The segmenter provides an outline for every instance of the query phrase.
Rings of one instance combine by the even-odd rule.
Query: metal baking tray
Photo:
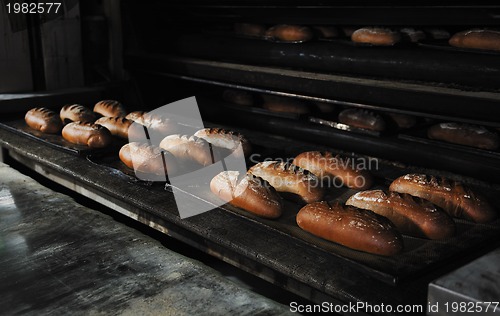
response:
[[[395,285],[404,281],[413,280],[426,273],[461,258],[464,252],[472,253],[488,245],[494,245],[500,236],[500,220],[486,224],[477,224],[463,220],[456,220],[457,228],[457,235],[447,240],[433,241],[404,235],[405,250],[396,256],[386,257],[370,254],[350,249],[332,242],[327,241],[301,230],[296,224],[295,215],[302,205],[286,200],[286,210],[278,220],[272,220],[260,218],[228,204],[219,207],[235,216],[241,217],[265,229],[276,231],[297,242],[302,243],[304,247],[315,247],[328,254],[336,256],[365,275]],[[249,167],[257,161],[270,158],[287,160],[291,159],[301,152],[312,150],[328,150],[358,159],[376,160],[379,167],[372,171],[375,178],[374,189],[387,189],[392,180],[402,175],[415,172],[446,176],[466,183],[489,197],[493,205],[498,205],[500,194],[500,188],[469,178],[465,178],[455,174],[408,166],[399,163],[346,153],[334,149],[289,140],[246,130],[236,129],[246,135],[254,146],[254,157],[246,163]],[[112,173],[117,173],[129,178],[129,183],[146,187],[150,190],[160,193],[172,189],[168,183],[139,181],[134,175],[133,171],[124,166],[119,160],[117,155],[106,153],[96,153],[87,157],[90,162],[112,169]],[[196,198],[216,207],[220,201],[209,189],[209,183],[199,183],[202,189]],[[343,202],[358,191],[346,188],[340,188],[329,191],[326,200],[338,200]],[[155,214],[161,218],[162,214]]]

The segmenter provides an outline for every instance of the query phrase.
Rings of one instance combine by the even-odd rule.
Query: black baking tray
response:
[[[74,155],[85,157],[90,154],[98,152],[109,152],[111,153],[118,152],[121,147],[125,144],[125,141],[114,137],[111,144],[104,148],[90,148],[87,146],[74,144],[65,140],[61,134],[47,134],[33,129],[26,125],[25,120],[13,120],[9,121],[0,122],[0,128],[6,129],[15,133],[45,144],[53,148],[70,153]]]
[[[457,235],[447,240],[433,241],[404,235],[405,250],[396,256],[386,257],[360,252],[322,239],[300,229],[295,222],[295,215],[303,205],[287,200],[284,214],[277,220],[263,219],[227,204],[218,207],[236,216],[244,218],[263,228],[275,231],[301,243],[306,247],[314,247],[340,258],[363,274],[394,285],[404,281],[411,280],[460,258],[464,252],[471,253],[485,245],[494,245],[500,236],[500,220],[486,224],[477,224],[463,220],[456,219]],[[409,166],[400,163],[376,159],[371,157],[351,154],[320,146],[297,142],[291,142],[285,139],[240,129],[236,129],[248,137],[253,144],[254,154],[247,162],[248,167],[259,161],[270,159],[290,160],[301,152],[312,150],[327,150],[356,159],[365,159],[378,163],[372,172],[376,180],[373,189],[387,189],[392,180],[402,175],[415,172],[446,176],[464,182],[488,196],[493,205],[499,205],[500,188],[472,179],[449,173]],[[102,167],[110,168],[113,172],[128,177],[130,183],[146,187],[150,190],[161,192],[169,189],[170,184],[163,182],[149,182],[138,180],[134,175],[132,170],[127,168],[119,160],[117,155],[106,153],[95,153],[88,156],[88,160]],[[342,187],[330,190],[325,199],[345,202],[356,190]],[[196,197],[215,207],[220,205],[220,200],[210,192],[209,183],[199,183],[202,189]]]

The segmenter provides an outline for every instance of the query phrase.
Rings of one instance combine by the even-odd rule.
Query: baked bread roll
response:
[[[222,98],[227,102],[240,105],[247,106],[253,106],[254,104],[254,99],[252,94],[248,92],[239,90],[226,89],[223,93]]]
[[[108,146],[112,141],[112,136],[109,130],[103,126],[89,122],[71,122],[65,126],[62,130],[62,135],[64,139],[72,143],[80,145],[84,145],[93,148],[103,148]]]
[[[266,32],[266,37],[285,42],[299,42],[308,41],[313,38],[313,34],[312,30],[308,27],[304,26],[292,25],[280,24],[282,25],[277,25],[270,28]]]
[[[376,27],[365,27],[357,30],[352,34],[351,39],[353,42],[362,43],[366,43],[378,46],[388,46],[393,45],[401,41],[401,37],[400,33],[392,30],[388,28]]]
[[[357,109],[353,108],[344,110],[339,114],[338,118],[339,122],[353,127],[370,130],[377,131],[382,131],[386,129],[386,124],[383,118],[379,115],[373,112],[367,110],[361,109]]]
[[[128,137],[128,132],[129,128],[134,121],[129,120],[124,117],[101,117],[95,121],[95,124],[101,125],[105,127],[110,131],[112,135],[122,138],[127,139]]]
[[[82,105],[76,104],[68,105],[63,106],[60,112],[60,117],[61,121],[65,124],[72,122],[78,122],[76,121],[85,122],[94,122],[96,118],[94,114],[91,110],[87,108]]]
[[[176,159],[172,154],[167,151],[162,151],[159,147],[133,142],[123,145],[119,152],[119,158],[127,167],[134,170],[136,174],[138,173],[148,175],[164,176],[171,175],[175,175],[178,171],[178,164]]]
[[[490,222],[497,218],[497,213],[489,203],[485,199],[485,198],[474,192],[469,188],[461,183],[441,177],[440,179],[433,176],[428,176],[424,174],[408,174],[395,179],[390,186],[389,190],[413,195],[427,200],[438,206],[447,212],[450,216],[470,220],[479,223],[483,223]]]
[[[373,185],[373,179],[371,175],[368,171],[359,169],[348,159],[333,155],[329,152],[310,151],[299,154],[294,160],[293,164],[298,166],[311,172],[323,180],[328,180],[331,184],[337,179],[341,184],[350,188],[362,190],[367,189]]]
[[[190,137],[186,135],[175,134],[165,137],[160,143],[159,147],[171,153],[182,163],[194,163],[203,166],[207,166],[217,161],[216,157],[213,157],[213,153],[210,144],[203,139],[195,136]]]
[[[235,23],[234,26],[234,31],[236,34],[253,37],[262,38],[266,33],[266,29],[265,25],[261,24],[247,23]]]
[[[298,197],[300,201],[307,203],[315,202],[321,200],[324,195],[324,191],[317,176],[304,169],[289,163],[274,161],[265,161],[255,165],[249,169],[249,173],[262,178],[267,181],[279,192],[294,194],[288,197],[294,198]]]
[[[412,127],[416,125],[416,121],[417,123],[416,117],[410,115],[395,113],[388,113],[388,114],[394,123],[400,128],[407,129]]]
[[[96,113],[98,113],[103,116],[112,117],[124,117],[128,114],[127,113],[125,109],[121,103],[115,100],[103,100],[96,103],[93,110]]]
[[[210,183],[211,191],[220,198],[226,202],[228,202],[232,205],[243,209],[258,216],[266,218],[277,218],[281,216],[284,207],[282,199],[276,191],[268,182],[261,178],[250,174],[242,175],[237,171],[223,171],[214,177]]]
[[[298,226],[304,230],[322,238],[342,245],[357,250],[384,256],[391,256],[397,254],[403,250],[403,238],[394,225],[386,218],[367,210],[360,209],[350,206],[344,206],[336,202],[330,203],[323,201],[306,205],[297,214],[296,219]]]
[[[451,237],[455,234],[456,225],[452,218],[445,212],[426,200],[406,194],[391,192],[386,193],[381,190],[373,190],[359,192],[349,198],[345,204],[363,209],[369,210],[387,218],[396,226],[398,230],[404,234],[431,239],[445,239]]]
[[[27,125],[31,128],[39,131],[43,133],[56,134],[60,132],[62,128],[62,123],[59,117],[55,112],[50,110],[46,108],[33,108],[28,111],[25,116],[25,121]]]
[[[449,44],[452,46],[465,48],[478,49],[500,51],[500,31],[496,30],[476,29],[459,32],[453,35],[449,40]]]
[[[441,123],[432,126],[428,129],[427,134],[429,138],[440,140],[452,143],[474,147],[489,150],[497,150],[499,146],[499,138],[497,133],[490,132],[485,127],[456,123]]]
[[[280,97],[269,95],[263,95],[264,102],[262,106],[265,109],[272,112],[282,113],[303,114],[308,114],[310,111],[309,107],[304,103],[298,100]]]
[[[193,135],[200,138],[205,140],[211,144],[220,148],[224,148],[231,152],[234,152],[236,156],[249,156],[252,150],[250,142],[241,134],[237,132],[232,131],[221,128],[206,128],[198,131]],[[240,147],[241,145],[241,152],[235,151]]]

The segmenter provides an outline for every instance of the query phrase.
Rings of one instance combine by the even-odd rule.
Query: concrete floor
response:
[[[280,315],[290,313],[288,308],[232,282],[210,267],[165,248],[160,242],[101,213],[78,204],[70,197],[53,191],[4,164],[0,165],[0,314],[45,315],[254,315]]]

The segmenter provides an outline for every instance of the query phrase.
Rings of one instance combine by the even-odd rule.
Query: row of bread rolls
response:
[[[497,131],[492,131],[482,126],[451,122],[446,122],[433,125],[426,131],[429,138],[457,144],[490,150],[497,150],[499,147],[499,137]],[[341,111],[338,115],[338,122],[352,127],[374,131],[381,132],[387,129],[390,124],[400,129],[408,129],[414,127],[417,123],[417,118],[411,115],[396,113],[379,113],[375,111],[357,108],[348,108]],[[262,95],[260,96],[264,101],[261,107],[269,111],[279,113],[310,114],[313,106],[322,113],[331,115],[335,110],[335,105],[327,103],[317,102],[312,105],[306,103],[299,100],[271,95]],[[231,103],[247,106],[255,106],[256,101],[253,94],[245,91],[235,90],[224,90],[223,97],[224,100]]]
[[[44,108],[34,108],[29,110],[25,116],[25,121],[29,127],[44,133],[55,134],[61,133],[64,139],[75,144],[88,146],[91,148],[102,148],[108,146],[112,140],[112,134],[123,133],[123,129],[128,127],[131,123],[124,120],[113,122],[115,126],[121,126],[122,130],[107,128],[112,125],[104,121],[110,116],[116,116],[125,115],[125,110],[122,104],[117,101],[111,100],[104,100],[96,103],[93,109],[93,111],[86,107],[78,104],[67,105],[63,106],[58,115],[54,111]],[[98,115],[103,116],[96,120]]]
[[[309,203],[321,201],[326,194],[325,187],[332,187],[340,184],[350,188],[359,189],[367,189],[372,185],[373,181],[372,175],[367,171],[360,168],[346,158],[326,152],[311,151],[300,154],[291,163],[279,161],[264,161],[253,166],[248,170],[247,175],[237,175],[232,171],[223,172],[214,178],[211,183],[212,192],[227,202],[234,203],[229,197],[236,197],[231,193],[238,188],[240,182],[248,176],[257,177],[262,185],[266,187],[271,187],[276,191],[282,193],[286,198],[303,203]],[[244,208],[258,216],[275,218],[280,216],[282,211],[277,209],[272,212]],[[263,199],[274,200],[277,195],[273,194],[270,196],[264,196]],[[277,202],[273,205],[283,205]],[[258,189],[259,193],[265,189]],[[239,191],[243,191],[240,187]]]
[[[400,128],[405,129],[413,127],[417,121],[416,117],[410,115],[394,113],[385,113],[387,117],[385,118],[381,115],[373,111],[361,109],[353,109],[346,109],[340,112],[338,118],[339,122],[345,124],[358,128],[366,129],[376,131],[382,131],[386,129],[388,123],[392,124]],[[317,101],[311,104],[295,99],[271,95],[261,94],[258,99],[262,99],[261,107],[271,112],[304,115],[313,113],[313,111],[323,114],[330,115],[335,112],[336,106],[330,103]],[[223,92],[222,97],[227,102],[238,105],[247,106],[257,106],[257,101],[253,94],[240,90],[227,89]]]
[[[28,126],[41,132],[56,134],[61,132],[64,139],[72,143],[83,145],[93,148],[102,148],[110,145],[113,135],[130,141],[120,149],[119,156],[121,161],[128,167],[142,174],[159,175],[175,174],[182,171],[187,172],[213,163],[219,159],[232,153],[238,156],[243,157],[251,152],[251,144],[244,136],[236,132],[220,128],[208,128],[199,130],[193,135],[184,135],[185,130],[174,120],[163,115],[141,111],[127,113],[124,107],[119,102],[112,100],[105,100],[97,103],[94,107],[93,111],[81,105],[75,104],[62,107],[59,116],[53,111],[43,108],[34,108],[26,113],[25,120]],[[152,140],[156,145],[144,143]]]
[[[133,141],[125,145],[120,149],[119,156],[121,161],[128,167],[139,173],[147,175],[176,175],[196,170],[210,165],[231,154],[237,157],[243,158],[251,153],[251,143],[241,134],[237,132],[221,128],[204,128],[197,131],[192,135],[178,134],[175,129],[165,132],[165,128],[162,128],[161,139],[158,146],[150,144],[145,144],[141,141]],[[143,126],[148,130],[155,127],[155,124],[150,124],[146,114],[146,119],[137,117],[137,121],[141,121],[147,124]],[[137,140],[141,138],[135,138]]]
[[[297,223],[299,227],[317,236],[354,249],[381,255],[393,255],[400,252],[403,248],[402,234],[431,239],[443,239],[451,237],[455,234],[456,228],[452,217],[483,223],[497,219],[497,213],[485,199],[460,182],[418,174],[413,174],[400,177],[391,184],[388,192],[377,190],[366,191],[373,183],[371,175],[365,170],[356,169],[353,165],[343,162],[341,158],[330,153],[312,152],[305,152],[300,154],[290,163],[275,161],[265,161],[252,166],[245,175],[232,171],[225,171],[214,177],[210,184],[212,192],[223,200],[258,216],[266,218],[278,218],[282,214],[284,205],[281,198],[307,203],[297,214]],[[361,191],[350,197],[345,204],[323,201],[326,189],[321,184],[323,180],[332,178],[340,179],[344,185]]]
[[[378,46],[389,46],[401,42],[419,42],[428,38],[435,40],[449,40],[448,43],[452,46],[466,48],[487,50],[500,51],[500,31],[494,29],[476,28],[462,31],[455,33],[450,39],[450,33],[444,29],[432,28],[419,29],[411,27],[395,28],[391,28],[380,26],[364,27],[360,28],[348,27],[343,27],[340,31],[337,27],[328,25],[310,26],[292,25],[284,24],[276,25],[269,28],[262,24],[242,23],[236,23],[233,28],[236,34],[259,38],[263,38],[286,42],[302,42],[311,40],[315,37],[322,38],[334,38],[344,36],[348,36],[353,42],[360,43],[365,43]]]
[[[367,37],[373,44],[384,45],[391,45],[401,40],[417,42],[426,38],[437,39],[448,39],[450,36],[449,32],[443,29],[431,28],[426,28],[423,30],[407,27],[395,29],[391,29],[382,27],[365,27],[361,28],[352,26],[348,26],[338,27],[330,25],[315,25],[311,26],[284,24],[275,25],[271,27],[262,24],[250,23],[236,23],[234,26],[234,32],[239,35],[273,40],[285,42],[301,42],[308,41],[314,38],[329,39],[342,37],[346,37],[350,38],[354,41],[363,42],[362,39]]]

